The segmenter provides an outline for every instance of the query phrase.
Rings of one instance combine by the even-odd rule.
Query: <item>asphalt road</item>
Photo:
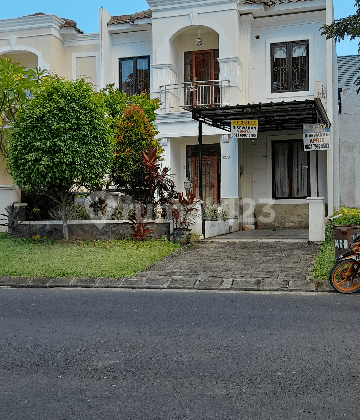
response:
[[[359,295],[346,296],[333,293],[256,293],[147,291],[68,289],[1,289],[0,294],[0,420],[147,419],[270,419],[360,419],[359,369],[360,315]]]

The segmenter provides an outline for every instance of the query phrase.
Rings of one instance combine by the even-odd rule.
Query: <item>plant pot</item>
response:
[[[174,242],[177,242],[183,245],[186,244],[187,244],[190,242],[191,234],[191,229],[183,228],[174,228],[173,231],[173,238]]]

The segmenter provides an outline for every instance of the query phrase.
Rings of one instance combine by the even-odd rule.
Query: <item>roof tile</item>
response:
[[[151,18],[152,14],[151,10],[149,9],[144,11],[133,13],[135,14],[127,15],[113,16],[108,23],[108,25],[118,24],[135,23],[133,22],[137,19]]]

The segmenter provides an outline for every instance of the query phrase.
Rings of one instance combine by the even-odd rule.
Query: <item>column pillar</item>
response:
[[[230,232],[239,230],[239,198],[238,194],[239,188],[239,172],[238,149],[238,139],[230,137],[229,135],[221,135],[220,139],[221,151],[221,201],[222,207],[228,212]]]
[[[252,15],[250,14],[248,15],[241,16],[240,21],[240,55],[242,59],[243,67],[242,77],[242,81],[243,103],[252,103],[252,76],[251,53],[251,41],[252,23],[254,19]]]

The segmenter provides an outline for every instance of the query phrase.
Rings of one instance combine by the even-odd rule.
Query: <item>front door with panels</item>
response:
[[[206,202],[217,203],[220,197],[220,144],[214,144],[212,145],[203,145],[202,170],[203,194],[203,198]],[[191,180],[193,185],[192,191],[198,199],[199,197],[199,159],[198,146],[187,146],[187,169],[186,174],[189,180]]]
[[[213,82],[219,79],[219,65],[217,60],[218,56],[218,50],[203,50],[201,51],[189,51],[184,53],[184,71],[185,93],[185,105],[190,107],[193,106],[199,106],[212,105],[218,103],[220,99],[218,83]]]

